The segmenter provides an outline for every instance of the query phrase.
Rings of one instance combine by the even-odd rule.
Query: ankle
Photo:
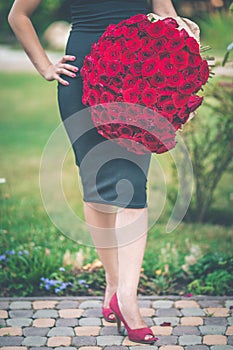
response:
[[[126,301],[131,300],[129,301],[136,302],[137,300],[137,293],[133,291],[129,291],[128,289],[124,289],[118,288],[117,293],[118,298],[123,301],[125,300]]]

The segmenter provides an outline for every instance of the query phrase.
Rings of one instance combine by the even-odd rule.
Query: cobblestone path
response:
[[[0,298],[0,349],[5,350],[73,350],[77,349],[84,350],[175,350],[233,350],[233,297],[183,297],[168,296],[164,297],[138,297],[141,313],[147,323],[159,339],[154,345],[147,345],[137,344],[129,341],[126,332],[122,335],[117,334],[116,325],[103,320],[101,312],[102,299],[97,297],[22,298],[18,299],[10,298]]]

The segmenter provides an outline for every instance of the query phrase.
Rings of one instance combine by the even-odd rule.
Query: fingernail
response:
[[[79,69],[80,68],[74,68],[74,70],[76,73]]]
[[[73,79],[75,76],[76,78],[76,74],[72,74]]]
[[[69,82],[65,82],[65,85],[68,86],[69,86]]]
[[[75,60],[77,58],[74,56],[72,56],[72,60]]]

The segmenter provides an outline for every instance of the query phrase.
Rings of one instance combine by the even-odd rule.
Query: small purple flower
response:
[[[0,261],[2,261],[6,260],[6,255],[4,254],[2,255],[0,255]]]
[[[55,293],[58,293],[62,290],[59,288],[55,288],[54,292],[55,290]]]
[[[85,284],[86,282],[86,280],[80,280],[77,282],[81,285]]]
[[[65,272],[65,268],[64,267],[60,267],[59,270],[59,271],[64,272]]]
[[[10,255],[14,255],[15,254],[15,250],[9,250],[5,252],[7,253],[6,254]]]

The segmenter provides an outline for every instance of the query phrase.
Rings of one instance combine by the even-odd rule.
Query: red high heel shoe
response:
[[[112,310],[110,309],[112,308],[108,308],[102,307],[102,312],[104,319],[108,322],[114,323],[116,322],[116,318]],[[111,316],[112,315],[114,316]]]
[[[117,296],[115,292],[110,302],[110,306],[115,315],[117,323],[118,332],[121,334],[121,320],[123,323],[128,333],[129,340],[130,340],[134,342],[146,344],[152,344],[159,339],[154,336],[154,335],[152,331],[149,327],[147,327],[136,329],[132,329],[129,327],[121,313],[118,303]],[[153,337],[151,337],[147,339],[144,338],[147,336],[149,335]]]

